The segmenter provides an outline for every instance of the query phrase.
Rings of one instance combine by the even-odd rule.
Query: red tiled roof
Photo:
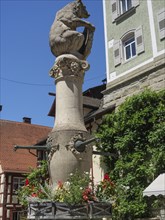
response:
[[[51,129],[50,127],[43,126],[30,124],[21,122],[17,122],[4,120],[0,120],[0,164],[2,167],[2,171],[9,172],[27,172],[29,171],[29,167],[36,167],[37,158],[31,154],[29,152],[27,149],[20,149],[16,151],[14,151],[14,147],[15,145],[26,146],[30,146],[36,144],[37,142],[45,137],[46,138]]]

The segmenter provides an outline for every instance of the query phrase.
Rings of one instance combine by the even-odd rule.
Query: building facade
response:
[[[103,103],[104,109],[110,105],[115,104],[118,106],[129,96],[138,93],[146,88],[157,90],[165,89],[165,6],[164,1],[160,0],[103,0],[104,21],[105,35],[106,61],[107,85],[106,89],[104,92],[104,98]]]
[[[43,126],[31,124],[31,120],[28,118],[23,119],[27,119],[22,122],[17,122],[4,120],[0,120],[0,220],[14,220],[27,219],[20,217],[24,215],[22,207],[19,203],[17,196],[17,189],[22,186],[23,186],[25,182],[25,178],[24,174],[30,172],[29,168],[31,167],[35,168],[37,165],[37,159],[42,159],[38,153],[34,150],[21,149],[21,150],[14,151],[14,146],[17,145],[26,146],[30,146],[35,144],[46,138],[51,129],[50,127]]]

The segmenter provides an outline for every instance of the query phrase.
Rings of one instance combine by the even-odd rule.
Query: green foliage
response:
[[[59,182],[53,185],[48,184],[48,181],[45,181],[47,177],[48,174],[47,169],[47,163],[43,162],[41,167],[36,169],[31,169],[31,173],[27,175],[27,177],[25,181],[25,185],[18,190],[18,197],[20,201],[21,204],[25,207],[27,207],[29,202],[40,202],[49,201],[62,202],[73,205],[76,204],[80,204],[84,202],[93,201],[94,201],[95,197],[94,197],[92,189],[90,186],[91,180],[88,172],[83,172],[85,173],[81,174],[77,171],[73,174],[71,173],[69,176],[67,181],[65,182],[57,181]]]
[[[18,190],[18,197],[22,205],[26,208],[29,202],[45,202],[50,201],[66,203],[66,204],[71,205],[86,203],[90,201],[102,201],[107,202],[112,200],[112,196],[111,196],[110,192],[114,192],[115,189],[114,184],[110,179],[109,175],[105,174],[104,178],[95,188],[88,172],[81,173],[78,171],[74,171],[76,172],[70,174],[66,182],[59,181],[53,185],[49,184],[46,180],[48,174],[48,170],[47,163],[43,162],[41,167],[36,169],[31,169],[31,173],[27,175],[27,177],[25,181],[25,185]]]
[[[45,196],[42,192],[40,188],[40,185],[43,184],[48,177],[48,165],[46,161],[42,161],[41,166],[37,168],[30,168],[30,173],[25,175],[26,177],[25,181],[25,185],[19,189],[18,190],[18,198],[21,204],[25,207],[27,207],[28,203],[27,197],[31,197],[29,196],[35,197],[44,198]]]
[[[96,186],[96,192],[95,190],[97,200],[101,202],[109,202],[113,203],[113,202],[115,199],[115,185],[111,180],[108,174],[107,173],[104,175],[104,179]]]
[[[36,185],[42,184],[48,177],[48,165],[47,161],[42,161],[41,164],[41,166],[37,168],[30,168],[30,172],[27,176],[27,178],[31,184]]]
[[[91,194],[92,192],[90,188],[89,189],[89,184],[91,181],[89,175],[89,173],[83,172],[85,173],[81,174],[77,171],[74,173],[69,175],[67,183],[68,183],[68,193],[65,193],[64,199],[64,203],[65,202],[69,204],[79,204],[84,202],[85,201],[89,201],[87,200],[91,199]],[[89,194],[87,196],[87,190],[89,190]]]
[[[118,219],[122,220],[133,219],[137,217],[142,217],[149,216],[149,207],[147,199],[143,198],[142,193],[145,188],[156,178],[161,171],[165,169],[165,101],[165,90],[155,93],[157,92],[147,90],[142,93],[131,97],[124,102],[119,108],[117,112],[105,116],[102,124],[99,128],[96,136],[101,140],[101,144],[98,146],[98,150],[105,152],[111,152],[116,154],[116,158],[111,156],[102,158],[103,159],[112,178],[115,181],[117,190],[116,191],[116,206],[114,210],[114,220]]]

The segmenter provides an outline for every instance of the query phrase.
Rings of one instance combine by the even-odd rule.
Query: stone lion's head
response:
[[[82,2],[81,0],[76,0],[75,2],[75,6],[74,11],[77,17],[82,18],[88,18],[90,15],[86,9],[86,7]]]

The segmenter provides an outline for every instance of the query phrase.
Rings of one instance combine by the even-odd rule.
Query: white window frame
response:
[[[132,8],[132,0],[119,0],[120,6],[120,14],[122,14],[126,12]],[[123,7],[123,2],[125,2],[125,7],[126,7],[124,12]],[[130,1],[131,6],[129,7],[128,1]]]
[[[132,31],[132,33],[129,33],[126,38],[123,39],[122,42],[123,51],[124,59],[125,62],[133,58],[137,55],[136,43],[135,39],[135,35]],[[130,55],[129,59],[128,57],[127,59],[126,48],[129,47]],[[133,43],[135,47],[135,54],[133,55],[132,53]],[[126,42],[127,42],[129,41],[132,40],[131,42],[126,45],[125,46]]]
[[[123,64],[128,61],[135,58],[136,57],[142,53],[145,52],[145,48],[143,36],[143,28],[144,27],[140,26],[136,29],[132,29],[126,32],[120,39],[121,40],[114,40],[113,43],[113,51],[114,65],[116,68],[119,64],[120,66],[123,62]],[[132,38],[134,38],[133,42],[132,42],[126,46],[130,45],[132,49],[133,44],[135,44],[135,48],[136,54],[133,55],[131,50],[131,57],[127,59],[126,56],[126,48],[124,44],[129,40]]]

